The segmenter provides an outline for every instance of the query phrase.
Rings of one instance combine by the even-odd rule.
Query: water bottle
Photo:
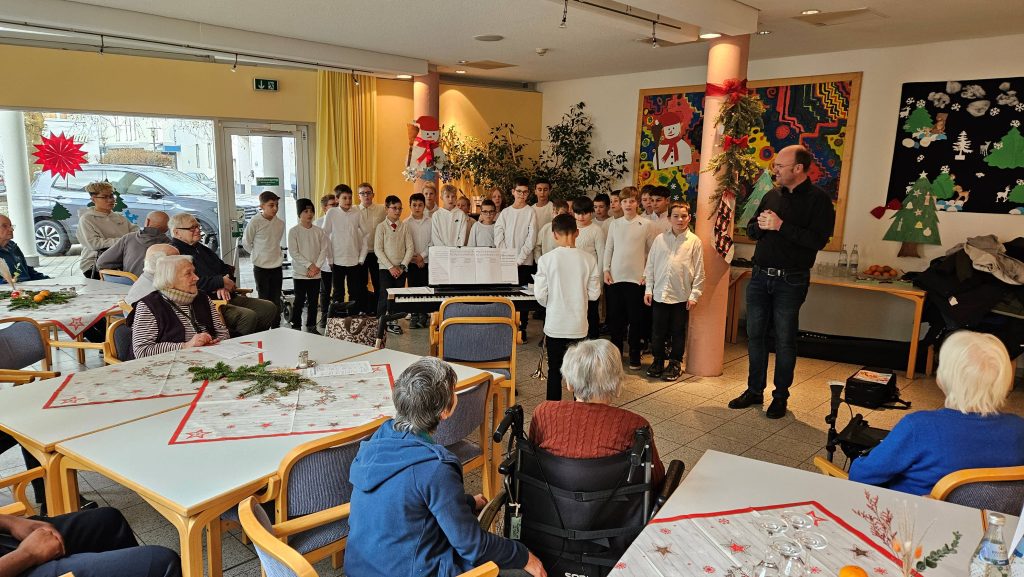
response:
[[[848,271],[848,260],[846,247],[843,243],[841,251],[839,254],[838,259],[836,270],[836,276],[843,277],[847,275]]]
[[[859,245],[855,244],[851,253],[849,257],[849,277],[856,277],[859,271],[859,257],[858,246]]]
[[[1022,538],[1016,547],[1011,557],[1010,564],[1010,577],[1024,577],[1024,538]]]
[[[1003,527],[1006,521],[1002,514],[990,512],[987,515],[988,527],[984,536],[975,552],[970,564],[969,577],[1009,577],[1009,562],[1006,545],[1003,536]]]

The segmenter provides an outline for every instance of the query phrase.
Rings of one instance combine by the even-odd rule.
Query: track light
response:
[[[567,18],[568,4],[568,0],[564,0],[563,9],[563,13],[559,28],[563,29],[567,29]]]
[[[352,72],[353,82],[355,86],[359,86],[360,85],[360,81],[356,73],[357,72],[353,70]]]
[[[100,35],[100,46],[99,53],[101,56],[104,55],[105,51],[105,37],[102,35]]]
[[[234,56],[234,62],[231,68],[231,72],[237,72],[238,59],[238,55],[237,52]]]
[[[656,35],[656,31],[657,21],[652,21],[652,31],[651,48],[659,48],[659,46]]]

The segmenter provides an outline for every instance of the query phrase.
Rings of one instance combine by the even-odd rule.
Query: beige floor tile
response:
[[[711,434],[719,436],[744,443],[749,447],[752,446],[773,435],[769,431],[758,428],[749,424],[730,421],[711,431]]]
[[[762,449],[758,448],[751,448],[744,452],[741,456],[790,467],[798,468],[801,463],[800,460],[789,457]]]
[[[823,451],[823,444],[808,443],[800,440],[776,435],[766,439],[756,444],[755,448],[779,454],[795,460],[801,462],[809,459],[819,451]]]
[[[687,444],[688,447],[702,451],[711,450],[715,450],[736,455],[740,455],[751,447],[748,443],[741,442],[716,435],[712,433],[708,433]]]
[[[705,433],[711,431],[729,421],[710,414],[691,409],[683,412],[670,418],[668,421],[681,424]]]
[[[655,426],[656,435],[682,445],[686,445],[706,434],[702,431],[673,421],[664,421]]]

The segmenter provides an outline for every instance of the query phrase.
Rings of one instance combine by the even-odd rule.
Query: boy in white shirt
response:
[[[547,386],[547,401],[561,401],[562,379],[561,370],[563,358],[568,347],[586,337],[588,330],[587,303],[598,300],[601,292],[601,273],[596,261],[590,254],[574,247],[578,232],[575,219],[566,213],[552,218],[551,231],[557,245],[555,249],[541,257],[534,280],[534,293],[537,300],[547,311],[544,329],[548,361]]]
[[[603,259],[605,250],[606,236],[604,229],[593,220],[595,202],[586,196],[580,196],[573,201],[574,215],[579,233],[575,244],[578,249],[594,257],[599,269],[603,271]],[[588,302],[587,318],[588,322],[588,338],[593,339],[599,338],[600,330],[599,299]]]
[[[432,231],[432,246],[460,247],[465,245],[466,231],[468,217],[456,206],[457,190],[453,185],[443,185],[441,193],[441,205],[430,215]]]
[[[661,185],[654,188],[650,193],[650,204],[652,211],[651,220],[655,226],[658,235],[669,230],[673,227],[669,221],[668,209],[669,205],[670,189],[666,186]]]
[[[438,210],[439,206],[437,201],[438,197],[436,185],[432,182],[426,182],[421,190],[425,200],[425,208],[424,213],[427,218],[432,218],[433,214]]]
[[[367,246],[372,248],[368,252],[364,263],[365,275],[369,281],[370,289],[364,293],[364,299],[360,308],[365,314],[372,314],[376,309],[377,300],[376,296],[377,288],[377,259],[372,249],[374,231],[379,223],[385,219],[386,208],[373,202],[375,194],[372,185],[367,182],[363,182],[357,188],[360,203],[359,208],[362,221],[361,223],[363,230],[367,232]]]
[[[335,187],[335,193],[339,201],[339,206],[329,209],[324,217],[324,231],[330,240],[332,259],[333,301],[338,302],[345,300],[347,287],[347,297],[348,301],[362,302],[365,297],[366,285],[365,271],[362,267],[369,249],[367,232],[363,230],[360,210],[353,207],[351,187],[342,184]]]
[[[466,235],[462,246],[468,246],[468,240],[473,228],[477,222],[476,218],[474,217],[470,208],[470,200],[465,196],[458,196],[456,203],[456,207],[466,215]]]
[[[264,191],[259,196],[261,216],[252,218],[243,232],[242,245],[251,256],[254,278],[259,298],[273,303],[278,309],[270,328],[276,328],[280,326],[281,297],[283,278],[282,262],[283,256],[281,245],[285,230],[285,222],[277,218],[279,196],[271,191]]]
[[[520,177],[516,179],[513,191],[514,203],[510,206],[501,210],[495,224],[494,239],[496,248],[513,250],[517,252],[518,279],[520,286],[530,284],[532,275],[536,270],[533,252],[537,233],[535,210],[526,203],[530,193],[528,179]],[[528,315],[522,314],[520,324],[521,342],[526,343],[526,330],[528,323]]]
[[[654,359],[646,374],[650,377],[660,377],[665,381],[676,381],[682,373],[681,362],[684,351],[689,312],[697,303],[701,295],[705,278],[701,241],[689,228],[690,219],[689,206],[680,203],[670,206],[671,229],[658,236],[652,245],[645,270],[646,286],[644,302],[653,309],[653,335],[651,343]],[[667,335],[671,338],[668,369],[664,365]]]
[[[321,268],[320,275],[319,311],[320,319],[317,325],[322,331],[326,329],[326,322],[328,310],[331,300],[331,296],[333,288],[331,249],[329,239],[326,240],[327,250],[327,256],[322,262],[317,264]],[[339,203],[337,197],[333,192],[320,197],[321,210],[325,213],[331,208],[337,207]],[[313,224],[322,230],[324,225],[325,216],[321,216],[320,218],[315,220]]]
[[[593,198],[594,212],[593,223],[600,225],[607,234],[607,228],[611,221],[609,210],[611,204],[611,200],[609,195],[605,193],[599,193]]]
[[[645,184],[641,189],[640,195],[641,215],[648,220],[652,220],[653,210],[651,199],[651,194],[657,186],[650,184]]]
[[[551,223],[550,221],[543,225],[538,224],[539,228],[534,249],[534,261],[538,260],[541,256],[552,250],[557,246],[551,231]],[[557,215],[570,213],[568,203],[564,200],[556,200],[549,203],[553,208],[552,218]],[[541,318],[536,315],[533,318]]]
[[[496,217],[496,208],[493,201],[489,199],[484,199],[480,211],[480,221],[470,229],[467,246],[472,247],[494,247],[494,224]]]
[[[402,210],[402,201],[396,196],[390,195],[385,199],[386,217],[376,228],[374,244],[374,248],[379,264],[378,279],[378,299],[376,313],[379,318],[385,314],[387,305],[387,288],[405,287],[406,272],[415,252],[414,242],[409,228],[399,220]],[[402,334],[401,329],[395,321],[388,324],[387,330],[395,334]]]
[[[413,287],[428,286],[428,266],[429,248],[431,244],[432,227],[431,218],[425,214],[425,196],[421,193],[415,193],[410,196],[410,204],[411,214],[404,222],[413,238],[414,248],[414,253],[408,268],[408,286]],[[428,324],[428,315],[424,313],[412,313],[409,325],[410,329],[425,328]]]
[[[536,202],[533,206],[537,219],[537,224],[538,231],[551,221],[556,214],[554,204],[549,202],[550,194],[552,188],[551,184],[547,178],[541,177],[536,180],[534,186],[534,191],[536,198]]]
[[[290,320],[291,327],[296,330],[302,330],[302,310],[306,307],[306,332],[316,333],[318,309],[318,297],[320,290],[322,270],[321,266],[327,258],[329,244],[325,234],[321,228],[313,224],[315,209],[313,202],[309,199],[302,198],[295,200],[300,223],[290,229],[288,235],[288,245],[293,267],[294,302]]]
[[[620,202],[620,190],[615,190],[610,194],[609,217],[612,219],[622,218],[623,214]]]
[[[647,255],[653,240],[650,221],[637,214],[638,192],[635,187],[625,187],[620,193],[620,201],[624,216],[614,220],[609,227],[603,262],[605,281],[608,301],[615,304],[608,309],[608,320],[611,341],[621,352],[628,325],[629,359],[629,368],[635,370],[641,368],[641,341],[644,337],[643,322],[643,295],[645,280],[643,276]]]

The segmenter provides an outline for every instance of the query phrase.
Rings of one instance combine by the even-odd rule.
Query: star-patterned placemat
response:
[[[238,394],[252,383],[244,381],[235,382],[217,381],[204,383],[169,442],[175,444],[221,441],[279,436],[335,432],[359,426],[376,419],[395,415],[392,398],[393,375],[389,364],[371,365],[371,372],[359,374],[313,377],[317,384],[286,395],[272,393],[256,397],[243,398]]]
[[[815,501],[800,502],[680,516],[654,520],[643,531],[612,571],[615,577],[647,577],[694,576],[749,577],[752,566],[763,559],[770,538],[758,521],[764,515],[777,515],[783,511],[793,511],[808,516],[814,525],[807,529],[819,533],[827,539],[828,544],[824,549],[804,551],[805,575],[835,576],[844,565],[858,565],[876,577],[896,577],[902,574],[899,564],[889,551]]]

